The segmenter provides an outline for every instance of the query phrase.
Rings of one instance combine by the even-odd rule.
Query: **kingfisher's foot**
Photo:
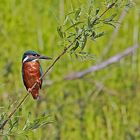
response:
[[[31,93],[32,89],[33,88],[28,88],[28,92]]]
[[[41,84],[41,80],[37,79],[36,82],[40,87]]]

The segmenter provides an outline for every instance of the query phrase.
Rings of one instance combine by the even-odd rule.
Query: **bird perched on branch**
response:
[[[43,56],[39,54],[34,51],[28,50],[30,51],[26,51],[23,55],[22,60],[22,75],[23,81],[25,86],[28,91],[29,92],[31,93],[33,98],[36,99],[40,98],[39,97],[39,89],[41,89],[42,83],[42,79],[40,78],[42,75],[42,70],[41,66],[39,62],[39,59],[45,59],[47,60],[52,58],[45,56]],[[33,88],[34,83],[35,85]]]

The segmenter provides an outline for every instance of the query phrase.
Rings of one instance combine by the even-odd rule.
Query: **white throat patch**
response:
[[[31,61],[33,61],[34,62],[38,60],[38,58]]]
[[[23,61],[23,63],[28,60],[29,56],[26,56]]]

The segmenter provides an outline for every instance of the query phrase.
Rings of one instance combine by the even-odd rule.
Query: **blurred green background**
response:
[[[115,37],[112,39],[114,28],[106,26],[104,28],[106,35],[94,41],[89,40],[85,50],[96,56],[96,60],[82,60],[71,57],[68,53],[64,55],[47,76],[44,81],[42,90],[40,91],[41,99],[38,101],[33,100],[31,95],[23,105],[20,114],[20,118],[18,126],[13,129],[17,132],[20,131],[24,125],[25,121],[28,119],[31,121],[41,116],[42,114],[49,115],[53,122],[36,130],[25,132],[29,139],[40,140],[122,140],[136,140],[140,139],[140,63],[139,48],[132,54],[123,59],[117,63],[95,73],[91,73],[83,78],[72,81],[66,81],[62,79],[71,72],[83,70],[118,53],[135,44],[139,44],[140,38],[140,2],[137,0],[132,8],[126,11],[123,6],[111,10],[108,14],[117,13],[117,20],[121,16],[123,16],[121,25]],[[64,19],[65,13],[68,13],[77,8],[88,5],[89,0],[71,0],[67,1],[61,0],[4,0],[0,2],[0,74],[0,113],[4,112],[8,112],[13,109],[16,104],[27,93],[22,82],[21,71],[22,64],[21,61],[23,53],[27,50],[34,50],[42,54],[56,58],[63,49],[60,38],[57,32],[57,26],[62,24]],[[105,9],[105,1],[95,1],[96,7],[100,7],[101,9]],[[15,139],[26,139],[25,134],[21,134],[17,135],[11,135],[10,138]],[[41,61],[44,72],[51,62]],[[110,47],[104,55],[105,50],[109,45],[111,43]]]

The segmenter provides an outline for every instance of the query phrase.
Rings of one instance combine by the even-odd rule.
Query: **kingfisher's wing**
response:
[[[43,74],[42,69],[42,68],[40,64],[40,76],[42,76],[42,72]],[[43,80],[41,79],[40,89],[41,89]]]
[[[27,86],[25,80],[24,81],[24,76],[23,65],[22,66],[22,79],[25,86],[28,91]]]

